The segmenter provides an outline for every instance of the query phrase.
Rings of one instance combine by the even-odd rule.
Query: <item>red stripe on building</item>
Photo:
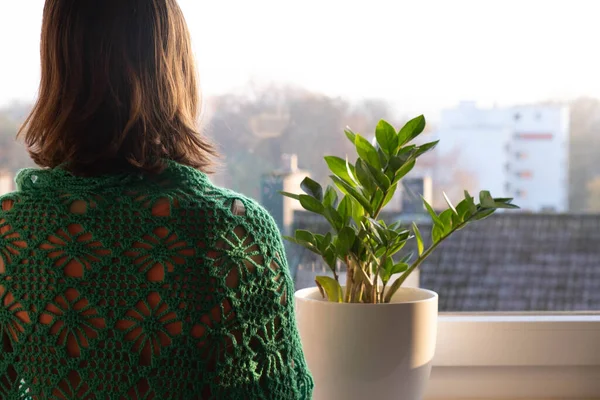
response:
[[[516,134],[516,138],[522,140],[552,140],[553,138],[553,134],[539,133],[518,133],[520,134]]]

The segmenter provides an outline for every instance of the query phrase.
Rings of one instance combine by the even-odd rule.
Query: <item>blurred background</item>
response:
[[[318,219],[299,210],[297,205],[280,197],[278,190],[298,191],[301,179],[307,175],[325,184],[328,173],[322,156],[354,154],[342,131],[347,126],[371,138],[378,120],[385,119],[398,128],[410,118],[423,113],[428,121],[425,140],[441,139],[439,147],[423,159],[391,204],[387,218],[420,222],[426,231],[429,220],[423,215],[418,195],[424,195],[438,207],[444,207],[442,192],[458,202],[465,188],[473,192],[486,188],[498,197],[513,197],[523,212],[500,214],[452,238],[424,267],[414,283],[440,292],[443,311],[575,311],[600,310],[600,97],[600,58],[595,54],[600,31],[593,1],[562,0],[538,1],[489,0],[355,1],[330,0],[278,1],[215,1],[179,0],[191,30],[204,96],[202,130],[219,144],[223,159],[222,169],[212,178],[214,182],[260,200],[273,214],[284,234],[298,228],[325,229]],[[14,190],[13,179],[18,169],[32,165],[22,144],[14,139],[35,98],[39,79],[39,40],[43,0],[0,1],[0,194]],[[322,263],[302,250],[291,245],[288,250],[289,264],[298,288],[312,285],[315,274],[325,273]]]

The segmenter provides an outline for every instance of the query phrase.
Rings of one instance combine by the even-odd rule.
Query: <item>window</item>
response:
[[[323,155],[334,154],[343,157],[351,150],[342,133],[345,125],[368,136],[381,117],[398,126],[412,116],[426,114],[430,134],[441,140],[436,152],[415,168],[416,177],[422,178],[417,194],[430,197],[436,208],[444,207],[443,191],[456,201],[465,190],[489,189],[499,196],[515,197],[523,213],[502,213],[460,232],[422,267],[417,284],[439,292],[441,317],[437,355],[428,399],[474,398],[600,398],[600,241],[600,96],[600,59],[593,50],[600,35],[595,2],[524,2],[453,0],[432,0],[412,2],[319,0],[291,1],[260,0],[231,2],[179,0],[191,28],[204,96],[204,131],[218,142],[225,157],[224,168],[212,181],[260,200],[273,211],[283,231],[318,226],[321,221],[277,198],[276,189],[298,186],[299,179],[307,174],[324,183],[328,175]],[[13,177],[18,169],[32,165],[23,146],[12,140],[35,98],[39,76],[38,45],[43,0],[11,1],[0,1],[0,179],[0,194],[13,190]],[[288,246],[288,258],[298,289],[313,284],[315,275],[328,272],[312,253]],[[425,236],[432,230],[427,218],[417,206],[406,212],[409,196],[391,201],[392,216],[418,221]]]
[[[528,158],[528,153],[519,151],[515,153],[515,158],[518,160],[523,160]]]
[[[521,171],[516,173],[516,176],[522,179],[531,179],[533,176],[533,172],[531,171]]]

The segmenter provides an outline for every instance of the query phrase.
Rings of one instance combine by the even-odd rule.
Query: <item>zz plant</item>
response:
[[[454,206],[444,193],[448,208],[438,215],[427,201],[423,199],[424,206],[433,222],[431,244],[427,247],[415,222],[408,228],[398,222],[389,225],[380,219],[380,213],[393,197],[401,181],[414,167],[420,156],[435,148],[437,141],[417,145],[412,143],[425,129],[425,117],[419,116],[409,121],[397,132],[393,126],[383,120],[378,123],[375,134],[376,145],[348,128],[344,133],[355,146],[358,157],[355,163],[333,156],[326,156],[325,160],[332,174],[330,178],[335,186],[329,185],[324,189],[321,185],[308,177],[300,184],[304,194],[280,193],[285,196],[298,200],[303,208],[326,219],[331,228],[329,233],[319,234],[304,230],[297,230],[294,237],[285,237],[290,241],[300,245],[321,256],[333,273],[333,277],[323,276],[316,277],[316,282],[322,294],[331,302],[362,303],[389,303],[396,292],[406,280],[445,239],[472,222],[484,219],[499,209],[517,209],[510,198],[493,198],[489,191],[481,191],[478,204],[466,190],[464,199]],[[340,285],[336,267],[339,262],[345,264],[347,272],[345,289]],[[416,256],[402,251],[407,243],[412,239],[416,240],[418,252]],[[341,200],[335,187],[342,193]],[[398,277],[389,285],[394,275]]]

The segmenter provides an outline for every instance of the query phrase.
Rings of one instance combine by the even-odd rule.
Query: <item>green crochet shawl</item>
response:
[[[18,191],[0,198],[0,328],[4,345],[0,354],[0,399],[282,399],[310,399],[313,383],[305,362],[294,318],[293,289],[279,232],[270,215],[254,201],[226,189],[215,187],[203,173],[169,160],[167,169],[159,175],[125,174],[89,178],[75,177],[63,169],[21,171],[17,178]]]

